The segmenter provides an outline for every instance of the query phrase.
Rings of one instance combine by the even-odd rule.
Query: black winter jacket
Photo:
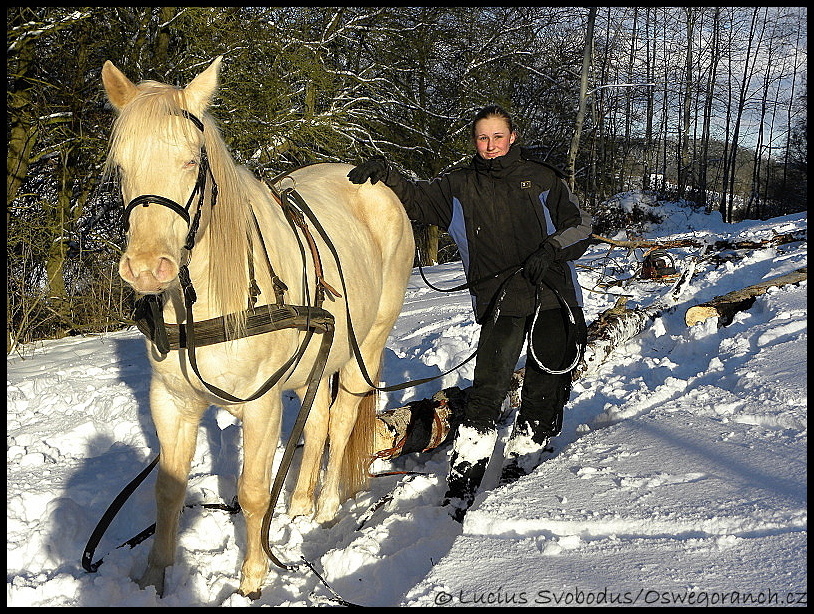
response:
[[[384,182],[400,197],[411,220],[442,227],[447,230],[457,244],[469,283],[488,278],[469,289],[473,295],[476,319],[479,323],[485,318],[506,275],[493,278],[489,276],[524,263],[529,256],[548,241],[556,248],[555,262],[546,278],[555,282],[563,296],[571,304],[582,305],[573,262],[586,251],[591,231],[591,217],[580,209],[577,199],[554,169],[546,164],[527,158],[516,144],[505,155],[487,161],[476,154],[468,165],[456,168],[430,181],[409,181],[391,167]],[[534,312],[536,289],[518,273],[509,283],[500,310],[501,315],[526,316]],[[560,307],[555,295],[543,283],[540,295],[541,309]]]

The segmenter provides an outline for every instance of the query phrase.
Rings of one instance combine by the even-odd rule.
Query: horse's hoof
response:
[[[145,573],[137,582],[141,590],[143,590],[149,586],[153,586],[154,587],[159,598],[163,598],[165,586],[165,568],[154,568],[148,567]]]
[[[262,590],[258,589],[247,593],[241,590],[238,590],[237,593],[239,595],[247,598],[251,600],[256,600],[260,598]]]

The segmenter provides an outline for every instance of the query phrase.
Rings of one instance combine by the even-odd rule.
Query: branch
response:
[[[650,306],[629,309],[624,306],[624,297],[612,308],[603,313],[588,327],[588,342],[582,359],[572,373],[572,381],[594,372],[613,352],[617,348],[645,329],[648,324],[666,310],[674,307],[688,287],[698,262],[702,256],[690,259],[690,264],[668,292]]]
[[[681,239],[660,241],[656,240],[617,240],[591,234],[591,243],[605,243],[618,247],[629,249],[640,249],[659,248],[666,249],[673,248],[692,247],[701,248],[710,245],[708,241],[689,239]],[[801,230],[789,233],[779,234],[761,241],[737,240],[719,240],[711,245],[715,250],[740,249],[758,249],[793,242],[806,240],[806,230]]]

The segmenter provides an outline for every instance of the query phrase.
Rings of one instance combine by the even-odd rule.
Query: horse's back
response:
[[[414,246],[411,224],[397,196],[381,182],[375,185],[368,183],[360,185],[353,183],[346,177],[353,165],[341,163],[322,163],[303,167],[289,174],[277,184],[282,189],[293,187],[299,192],[320,219],[325,219],[324,228],[344,229],[343,232],[353,232],[349,225],[355,223],[364,228],[379,247],[385,260],[393,258],[412,261]]]

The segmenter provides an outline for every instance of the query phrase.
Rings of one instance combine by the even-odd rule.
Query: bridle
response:
[[[205,145],[202,145],[196,182],[185,206],[171,199],[159,195],[149,194],[140,195],[132,199],[125,208],[124,215],[124,229],[126,233],[129,229],[130,225],[129,219],[133,209],[140,205],[144,207],[154,204],[166,207],[184,219],[188,227],[188,232],[184,247],[189,252],[194,246],[204,202],[207,178],[211,178],[211,207],[214,208],[217,202],[218,187],[210,167]],[[203,133],[205,124],[193,114],[185,110],[181,110],[179,114],[188,119]],[[190,215],[190,210],[197,194],[199,202],[193,219]]]

